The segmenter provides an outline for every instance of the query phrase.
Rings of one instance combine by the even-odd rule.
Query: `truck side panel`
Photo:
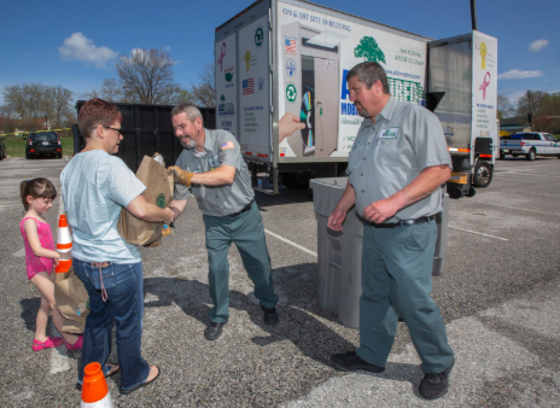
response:
[[[237,88],[239,87],[238,74],[238,68],[236,62],[236,48],[237,44],[235,32],[215,43],[216,69],[215,76],[217,96],[216,101],[217,105],[216,110],[216,127],[222,129],[226,130],[238,137],[237,120]]]
[[[272,121],[271,110],[271,86],[269,62],[270,58],[269,27],[269,15],[267,14],[240,29],[238,33],[238,54],[237,63],[239,79],[238,93],[240,98],[238,115],[239,125],[239,141],[241,145],[241,150],[248,156],[258,158],[266,162],[270,161],[272,152],[271,141],[271,125]]]
[[[471,142],[472,86],[472,55],[470,34],[467,38],[459,39],[446,43],[429,44],[429,53],[428,93],[444,92],[443,97],[434,111],[442,124],[449,149],[464,149],[463,155],[468,156]]]
[[[279,119],[287,112],[298,116],[306,126],[303,130],[297,131],[279,144],[279,163],[312,162],[346,160],[362,120],[350,101],[346,78],[348,71],[360,62],[369,61],[379,62],[387,72],[391,94],[399,100],[415,103],[425,104],[425,85],[427,38],[418,36],[306,2],[292,1],[276,1],[276,12],[275,31],[276,35],[275,68],[277,84],[275,103]]]

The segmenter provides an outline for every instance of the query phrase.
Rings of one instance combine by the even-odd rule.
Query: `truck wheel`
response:
[[[309,188],[309,182],[310,178],[308,175],[295,173],[283,173],[282,176],[282,184],[288,188],[296,190],[304,190]]]
[[[526,158],[530,161],[534,161],[536,157],[536,153],[535,150],[531,149],[527,155]]]
[[[506,159],[505,158],[505,155],[503,151],[500,151],[499,155],[499,159],[502,160]]]
[[[491,183],[493,174],[492,170],[492,166],[487,162],[483,161],[477,161],[474,169],[473,180],[473,184],[477,187],[483,187],[481,188],[487,187]]]

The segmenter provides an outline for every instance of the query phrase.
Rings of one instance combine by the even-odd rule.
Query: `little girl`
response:
[[[56,306],[54,295],[54,281],[51,275],[54,265],[58,264],[59,254],[54,249],[54,241],[50,226],[42,216],[52,207],[53,200],[57,197],[57,191],[51,182],[45,178],[37,178],[32,180],[24,181],[20,184],[20,194],[26,213],[20,224],[20,230],[25,243],[27,275],[29,279],[37,288],[41,295],[41,303],[37,316],[35,337],[32,347],[34,351],[60,346],[64,342],[68,350],[82,349],[82,337],[62,332],[63,319]],[[52,318],[54,325],[64,338],[46,336],[46,328],[50,310],[52,310]]]

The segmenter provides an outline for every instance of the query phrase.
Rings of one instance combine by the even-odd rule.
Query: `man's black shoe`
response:
[[[206,328],[204,332],[204,335],[207,340],[215,340],[221,336],[223,330],[223,326],[227,323],[227,321],[225,322],[210,322],[210,323]]]
[[[261,307],[264,313],[263,318],[265,324],[270,325],[276,325],[279,321],[279,316],[275,308],[275,307],[268,309],[261,305]]]
[[[346,371],[366,370],[375,373],[380,373],[384,371],[386,367],[380,367],[369,363],[364,360],[358,356],[356,352],[348,352],[344,354],[332,354],[331,359],[335,366],[341,370]]]
[[[419,392],[421,396],[427,399],[431,400],[439,398],[443,396],[448,391],[449,385],[449,375],[454,365],[454,359],[450,366],[442,372],[438,373],[426,373],[419,386]]]

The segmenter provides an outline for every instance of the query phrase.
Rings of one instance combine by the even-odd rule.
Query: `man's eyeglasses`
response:
[[[117,132],[117,135],[122,135],[122,128],[118,129],[116,128],[104,126],[102,124],[102,128],[103,126],[104,128],[113,130]]]

